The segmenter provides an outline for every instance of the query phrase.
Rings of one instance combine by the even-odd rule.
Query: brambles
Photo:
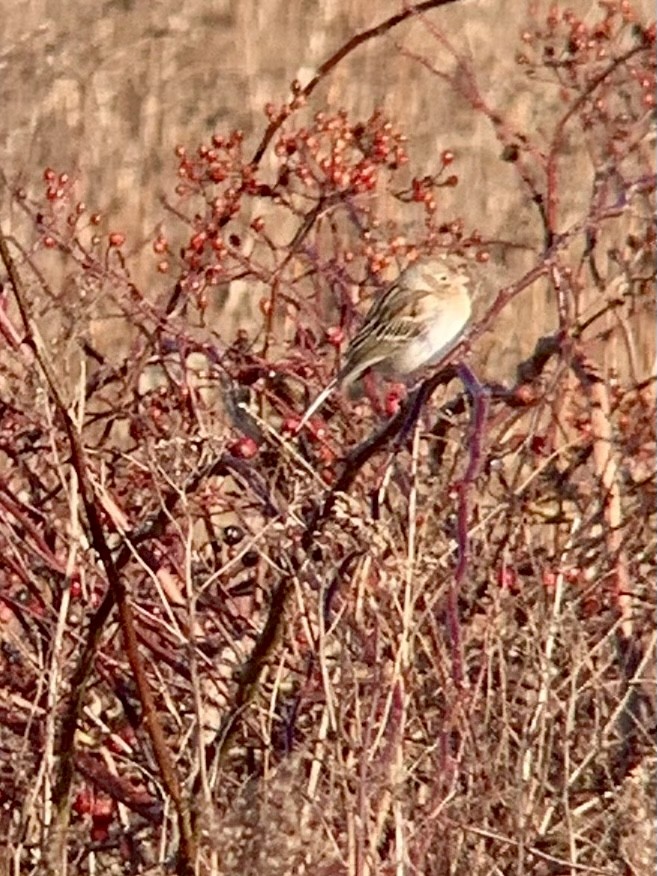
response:
[[[474,60],[456,53],[456,71],[431,81],[496,132],[488,184],[494,206],[501,184],[514,186],[527,226],[495,232],[485,209],[474,216],[448,205],[473,182],[465,143],[448,130],[419,163],[397,121],[376,110],[363,119],[343,109],[316,110],[297,83],[288,103],[265,107],[272,138],[263,161],[240,129],[176,148],[175,194],[144,244],[150,282],[136,282],[136,239],[105,205],[82,201],[84,179],[47,167],[38,198],[19,188],[15,207],[33,218],[33,238],[8,242],[1,300],[0,549],[2,556],[0,680],[9,709],[1,713],[6,760],[0,790],[12,811],[8,830],[13,859],[24,869],[55,845],[76,866],[160,870],[221,856],[217,872],[242,872],[246,856],[266,872],[341,871],[347,859],[381,873],[405,863],[420,874],[528,872],[533,866],[630,873],[632,853],[622,846],[628,806],[649,801],[654,711],[649,675],[654,647],[655,406],[654,339],[654,158],[649,150],[654,27],[627,4],[609,2],[587,16],[558,7],[523,24],[518,40],[538,122],[526,130],[480,85]],[[335,375],[365,306],[408,260],[443,250],[462,254],[483,282],[472,331],[453,359],[408,387],[383,383],[357,400],[337,393],[299,435],[300,415],[309,399]],[[515,349],[501,319],[510,313],[520,333],[533,329],[539,305],[550,310],[550,330],[503,374],[497,359]],[[46,811],[64,822],[69,798],[74,818],[60,834],[37,822]],[[41,785],[42,751],[52,775]],[[448,38],[428,28],[441,52]],[[64,283],[51,273],[64,262]]]

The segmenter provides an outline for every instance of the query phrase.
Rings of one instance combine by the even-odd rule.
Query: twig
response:
[[[345,43],[332,55],[320,65],[314,77],[293,95],[290,106],[294,105],[299,99],[306,100],[323,80],[340,62],[357,48],[367,42],[388,32],[403,22],[428,10],[452,4],[458,0],[424,0],[424,2],[408,6],[400,12],[389,17],[378,24],[355,35]],[[287,115],[283,114],[277,118],[273,119],[268,126],[255,152],[251,162],[255,166],[259,164],[270,142],[283,123]]]
[[[97,501],[89,475],[85,452],[77,429],[71,418],[59,389],[57,380],[36,327],[30,317],[21,281],[3,233],[0,227],[0,256],[8,274],[25,329],[26,341],[32,348],[47,384],[57,411],[63,422],[71,453],[71,464],[75,472],[89,528],[89,539],[100,559],[119,610],[119,619],[128,658],[138,689],[144,717],[163,782],[176,808],[181,836],[180,867],[183,874],[193,874],[196,855],[196,844],[192,829],[189,808],[183,799],[181,789],[139,653],[132,609],[124,582],[119,574],[111,551],[106,540]],[[53,789],[53,802],[56,812],[53,828],[53,842],[59,846],[65,837],[69,816],[69,799],[74,770],[75,737],[84,689],[93,664],[91,659],[88,664],[80,669],[73,679],[68,707],[62,722],[59,743],[59,770]],[[97,644],[101,629],[94,630],[93,643]],[[55,852],[54,860],[61,859],[61,853]]]
[[[458,598],[466,577],[469,551],[469,540],[468,536],[469,522],[468,495],[474,484],[481,467],[483,459],[483,438],[489,407],[489,394],[486,388],[481,385],[471,370],[462,363],[457,370],[473,403],[473,410],[469,449],[469,458],[466,472],[458,485],[457,518],[457,532],[458,554],[457,564],[448,594],[447,621],[452,653],[452,663],[453,679],[457,688],[461,688],[464,680],[462,645],[458,609]]]

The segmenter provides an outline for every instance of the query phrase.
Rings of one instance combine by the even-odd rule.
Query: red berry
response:
[[[51,182],[55,180],[56,176],[55,172],[52,168],[48,167],[44,170],[43,177],[46,182]]]
[[[72,807],[75,812],[80,815],[91,813],[94,803],[94,796],[93,791],[88,787],[86,787],[77,794],[73,802]]]
[[[94,803],[92,811],[92,817],[95,822],[107,824],[111,821],[116,808],[116,804],[114,800],[105,793],[96,797]]]
[[[532,404],[535,400],[535,395],[532,391],[530,387],[526,385],[522,385],[515,391],[514,395],[518,402],[524,405]]]
[[[167,252],[168,246],[167,241],[162,237],[158,237],[153,243],[153,249],[155,253],[160,254]]]
[[[340,326],[332,326],[327,329],[326,334],[326,339],[329,344],[337,348],[337,347],[341,346],[344,341],[344,329]]]
[[[252,438],[244,436],[230,446],[229,450],[232,455],[245,459],[253,458],[258,452],[258,446]]]
[[[282,430],[283,434],[295,435],[298,432],[301,421],[298,417],[294,416],[290,416],[283,421]]]
[[[400,396],[399,392],[393,390],[386,394],[384,404],[384,410],[387,416],[394,416],[399,412],[400,406]]]
[[[444,150],[441,157],[442,158],[442,162],[444,166],[450,165],[454,160],[455,157],[453,152],[449,150]]]
[[[193,236],[190,241],[190,248],[198,253],[202,252],[206,242],[207,238],[207,234],[204,232],[199,232]]]
[[[553,570],[547,569],[542,571],[542,582],[544,587],[549,590],[553,590],[555,588],[557,580],[557,575]]]
[[[113,232],[108,235],[109,245],[117,248],[122,247],[125,242],[125,234],[118,232]]]

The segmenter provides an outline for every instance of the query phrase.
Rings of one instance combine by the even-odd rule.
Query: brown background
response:
[[[306,82],[318,65],[355,32],[370,26],[402,8],[397,0],[372,2],[337,0],[186,0],[90,2],[86,0],[4,0],[0,31],[3,170],[9,182],[39,192],[41,171],[47,165],[79,175],[87,202],[111,217],[111,225],[126,232],[135,250],[151,236],[163,214],[158,198],[175,187],[174,145],[179,142],[193,148],[214,132],[241,126],[253,145],[263,127],[265,101],[283,102],[293,77]],[[541,248],[541,227],[511,165],[500,160],[501,149],[488,122],[453,94],[448,85],[398,48],[421,54],[442,70],[452,70],[452,58],[429,34],[426,24],[416,19],[357,49],[325,81],[311,99],[309,111],[343,106],[362,118],[381,105],[409,135],[412,161],[420,173],[431,169],[442,148],[454,149],[462,184],[454,191],[442,190],[445,213],[461,215],[469,228],[522,245],[520,251],[497,253],[486,278],[488,292],[518,277],[535,259]],[[515,0],[473,0],[432,11],[426,17],[462,51],[470,52],[483,94],[518,128],[536,135],[551,128],[551,112],[557,109],[555,87],[537,87],[513,61],[529,4]],[[554,324],[554,307],[545,307],[545,290],[537,285],[522,301],[522,320],[511,307],[499,322],[505,345],[493,347],[507,370]],[[589,195],[587,156],[579,154],[576,130],[568,148],[577,185],[568,186],[562,214],[563,222],[582,213]],[[644,318],[634,328],[641,333],[642,367],[653,363],[653,325]],[[6,230],[19,231],[19,217],[3,190],[2,211]],[[153,260],[145,253],[132,267],[140,282],[152,282]],[[576,0],[570,5],[581,13],[596,14],[597,3]],[[537,3],[544,16],[549,3]]]

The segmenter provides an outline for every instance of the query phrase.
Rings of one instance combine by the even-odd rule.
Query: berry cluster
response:
[[[333,114],[319,112],[315,116],[313,125],[282,133],[275,144],[275,154],[281,161],[279,182],[297,181],[303,190],[316,196],[329,196],[334,193],[354,195],[375,191],[383,169],[394,171],[408,162],[405,144],[407,138],[394,128],[392,122],[378,110],[365,122],[352,123],[346,111],[342,110]]]
[[[182,288],[202,307],[207,304],[207,290],[244,271],[257,261],[255,256],[260,245],[270,252],[277,250],[263,215],[277,208],[287,212],[296,224],[307,225],[307,241],[313,241],[328,209],[334,226],[340,215],[349,217],[348,237],[352,238],[355,225],[359,230],[354,246],[343,251],[340,259],[347,264],[359,257],[365,259],[369,272],[377,275],[399,256],[413,255],[417,246],[389,224],[382,234],[373,209],[373,198],[391,197],[399,202],[422,205],[428,235],[424,246],[477,246],[481,261],[488,259],[480,237],[464,235],[462,219],[439,223],[437,216],[437,189],[457,187],[460,178],[449,169],[455,161],[454,151],[444,149],[435,174],[409,178],[396,188],[393,183],[409,161],[405,136],[380,109],[363,121],[355,120],[344,110],[316,113],[310,124],[293,124],[291,117],[299,101],[278,108],[269,103],[265,108],[266,117],[277,130],[273,142],[273,168],[267,170],[245,156],[243,132],[236,130],[226,136],[216,135],[192,152],[180,145],[175,148],[179,181],[175,190],[180,200],[175,209],[177,217],[188,217],[189,234],[182,249]],[[164,274],[171,270],[172,246],[166,234],[159,232],[152,245],[158,258],[157,270]],[[243,246],[246,228],[257,249],[247,261]],[[272,305],[268,299],[261,306],[269,319]]]
[[[608,125],[616,112],[628,119],[634,115],[632,103],[636,102],[636,109],[652,109],[655,105],[655,69],[654,56],[642,51],[655,44],[655,21],[644,27],[638,24],[638,15],[629,0],[601,0],[598,19],[586,20],[571,8],[552,7],[544,20],[523,31],[521,38],[526,47],[515,56],[517,63],[528,67],[528,71],[534,74],[541,70],[548,70],[558,83],[562,100],[567,103],[575,100],[597,82],[608,66],[626,55],[627,65],[620,65],[617,75],[609,78],[602,95],[597,91],[587,103],[582,118],[586,128],[597,122]]]
[[[46,249],[60,249],[66,252],[74,252],[77,256],[85,254],[86,244],[96,249],[104,245],[109,249],[120,249],[126,242],[126,234],[117,230],[110,230],[104,237],[97,232],[103,218],[100,212],[89,213],[87,204],[77,196],[78,182],[67,170],[59,172],[48,166],[43,171],[44,190],[42,199],[31,200],[23,187],[19,188],[14,192],[16,199],[32,214],[36,226],[40,234],[40,243]]]

